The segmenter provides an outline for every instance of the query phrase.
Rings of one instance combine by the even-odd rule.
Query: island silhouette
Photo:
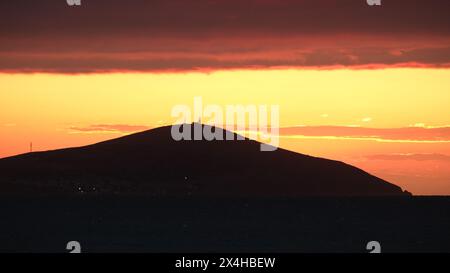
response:
[[[217,127],[207,128],[213,131],[221,129],[223,134],[233,134],[235,141],[218,140],[176,141],[171,137],[171,126],[165,126],[86,146],[41,152],[33,152],[6,158],[0,159],[0,193],[5,194],[136,194],[160,197],[169,196],[177,197],[194,196],[217,197],[284,197],[317,196],[407,196],[411,194],[397,186],[350,165],[337,161],[305,155],[282,149],[271,152],[260,152],[260,142],[248,139],[237,141],[237,135]]]

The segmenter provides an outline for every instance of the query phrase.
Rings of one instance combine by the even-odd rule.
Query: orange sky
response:
[[[399,185],[415,194],[450,195],[450,187],[450,73],[450,69],[388,68],[373,70],[299,70],[291,69],[269,70],[240,70],[218,71],[211,73],[115,73],[74,75],[54,74],[0,74],[0,157],[28,152],[31,140],[35,150],[43,150],[84,145],[138,131],[172,123],[171,110],[174,105],[183,104],[192,105],[194,96],[202,96],[204,104],[255,104],[280,105],[281,146],[298,152],[345,161]]]

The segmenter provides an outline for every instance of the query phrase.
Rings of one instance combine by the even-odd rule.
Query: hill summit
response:
[[[42,152],[36,152],[0,159],[0,192],[4,194],[134,194],[154,196],[259,197],[335,196],[395,196],[410,195],[399,187],[342,162],[313,157],[281,149],[271,152],[260,152],[260,142],[247,139],[239,141],[200,140],[196,141],[175,141],[171,136],[171,126],[166,126],[82,147],[64,149]],[[234,134],[223,129],[223,133]],[[220,128],[207,128],[215,131]]]

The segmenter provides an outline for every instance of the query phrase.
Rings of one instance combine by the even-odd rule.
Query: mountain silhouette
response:
[[[281,149],[271,152],[260,152],[260,142],[247,139],[243,141],[209,141],[205,140],[193,141],[176,141],[172,139],[170,125],[82,147],[31,153],[0,159],[0,193],[5,194],[137,194],[152,196],[192,196],[273,197],[320,196],[392,196],[410,195],[399,187],[342,162],[313,157]]]

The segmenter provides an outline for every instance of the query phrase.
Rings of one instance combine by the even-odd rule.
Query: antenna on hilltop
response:
[[[30,142],[30,154],[33,150],[33,144],[34,143]]]

